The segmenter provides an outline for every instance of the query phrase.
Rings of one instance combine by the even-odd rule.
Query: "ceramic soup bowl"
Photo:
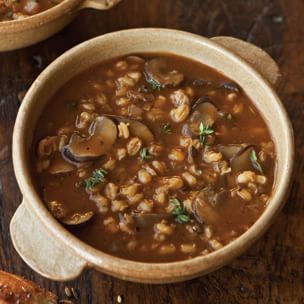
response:
[[[25,47],[36,43],[49,37],[60,30],[70,22],[78,14],[81,9],[87,8],[91,8],[103,10],[109,9],[122,0],[63,0],[61,3],[45,11],[23,19],[10,21],[0,21],[0,51],[9,51]]]
[[[208,273],[226,264],[238,256],[256,241],[267,229],[283,206],[286,199],[291,181],[294,156],[293,132],[289,119],[281,102],[273,89],[279,78],[279,72],[276,64],[264,51],[248,43],[229,37],[217,37],[209,39],[184,32],[164,29],[134,29],[107,34],[78,45],[61,56],[43,71],[33,84],[25,97],[18,113],[13,136],[13,158],[15,173],[24,199],[12,219],[10,229],[13,242],[16,249],[25,262],[38,273],[53,280],[70,280],[80,275],[87,266],[119,278],[132,281],[150,283],[166,283],[182,281]],[[43,203],[34,186],[31,175],[29,157],[35,125],[40,114],[52,95],[65,83],[76,75],[103,60],[132,53],[142,53],[145,52],[170,52],[199,61],[217,70],[239,84],[251,99],[266,121],[276,147],[277,159],[273,193],[265,210],[258,220],[242,235],[221,249],[209,254],[182,261],[166,263],[144,263],[126,260],[109,255],[93,248],[76,238],[54,219]]]

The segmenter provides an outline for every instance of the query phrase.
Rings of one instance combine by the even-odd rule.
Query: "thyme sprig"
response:
[[[143,162],[143,160],[148,160],[152,158],[152,156],[149,151],[148,148],[142,148],[139,154],[140,158]]]
[[[172,209],[172,211],[171,212],[175,219],[178,223],[186,223],[190,221],[190,217],[187,214],[185,209],[177,198],[172,198],[169,200],[169,204]]]
[[[146,77],[146,81],[148,82],[151,87],[152,91],[160,91],[161,87],[161,86],[157,81],[150,77]]]
[[[255,150],[252,150],[251,154],[250,155],[250,159],[254,168],[258,171],[263,174],[263,170],[261,165],[258,160],[257,155]]]
[[[107,173],[107,171],[101,168],[99,169],[94,170],[91,176],[83,181],[83,184],[85,188],[90,189],[94,188],[96,185],[100,183],[104,180]]]
[[[210,127],[212,126],[204,125],[201,121],[199,128],[199,139],[202,144],[204,144],[206,140],[207,136],[214,133],[214,130]]]

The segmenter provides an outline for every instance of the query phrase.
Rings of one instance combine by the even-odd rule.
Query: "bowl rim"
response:
[[[168,281],[181,275],[186,279],[214,270],[224,265],[234,258],[238,256],[256,241],[268,228],[285,203],[291,183],[294,159],[294,137],[291,123],[282,102],[269,84],[255,69],[242,59],[225,48],[205,37],[183,31],[159,28],[138,28],[118,31],[93,38],[78,45],[69,50],[52,62],[36,79],[27,93],[18,112],[13,134],[13,161],[16,178],[25,201],[27,205],[44,225],[52,238],[61,242],[62,246],[66,246],[76,254],[84,259],[88,264],[114,276],[121,277],[136,281],[143,279],[149,281],[163,279]],[[64,61],[72,54],[76,54],[84,49],[88,49],[96,43],[103,44],[109,39],[116,39],[124,35],[135,35],[144,33],[148,36],[151,31],[157,31],[159,35],[168,36],[173,35],[185,42],[190,41],[220,52],[227,60],[231,60],[240,65],[252,76],[262,89],[268,91],[276,102],[274,106],[281,117],[281,121],[285,124],[286,140],[285,144],[286,154],[285,160],[286,169],[283,175],[279,177],[276,191],[271,197],[271,202],[258,219],[249,229],[233,241],[222,248],[205,256],[200,256],[187,260],[163,263],[147,263],[129,260],[113,256],[96,249],[80,240],[63,227],[49,212],[31,184],[31,174],[27,170],[25,153],[23,153],[22,137],[25,131],[25,123],[31,117],[29,113],[33,102],[32,96],[41,85],[55,66],[63,66]],[[157,272],[158,278],[156,278],[155,270]]]
[[[82,2],[84,0],[63,0],[63,1],[48,9],[36,14],[18,20],[14,20],[0,21],[0,34],[6,34],[19,33],[42,26],[42,25],[52,21],[53,20],[64,15],[64,14],[68,14]]]

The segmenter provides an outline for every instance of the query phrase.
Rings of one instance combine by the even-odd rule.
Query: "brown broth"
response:
[[[35,132],[31,160],[38,192],[48,206],[51,201],[60,202],[65,211],[65,218],[77,213],[94,211],[94,217],[85,224],[74,226],[65,226],[77,237],[96,248],[113,255],[128,259],[147,262],[166,262],[186,259],[211,252],[229,243],[247,230],[257,220],[264,210],[273,187],[275,163],[275,152],[269,131],[263,119],[253,104],[243,91],[230,80],[216,71],[200,63],[171,54],[138,54],[144,61],[139,61],[127,57],[111,59],[93,67],[68,82],[53,96],[40,117]],[[106,114],[126,115],[125,111],[115,103],[119,98],[129,96],[129,105],[135,104],[141,108],[148,104],[153,108],[143,112],[141,121],[154,133],[154,141],[164,148],[159,155],[146,160],[141,160],[138,153],[134,156],[128,156],[121,160],[117,160],[117,148],[125,148],[132,135],[127,139],[119,137],[115,142],[109,153],[96,159],[87,167],[80,169],[73,166],[73,171],[62,174],[50,174],[47,168],[41,170],[43,160],[46,168],[49,160],[51,164],[57,159],[62,160],[61,152],[56,151],[46,157],[38,154],[37,149],[40,141],[49,136],[57,136],[60,132],[70,138],[71,134],[76,131],[87,137],[91,122],[81,129],[74,126],[82,112],[95,113],[99,116]],[[210,98],[204,101],[215,105],[218,111],[216,121],[212,127],[214,133],[207,135],[203,144],[199,143],[199,148],[195,150],[194,165],[202,171],[201,175],[190,174],[196,178],[196,185],[189,185],[182,174],[190,171],[191,164],[188,160],[189,150],[180,146],[181,133],[193,110],[182,123],[172,121],[170,111],[177,108],[170,100],[170,95],[180,89],[188,97],[190,109],[198,98],[204,96]],[[151,163],[156,160],[164,162],[167,168],[164,173],[157,173],[150,182],[139,186],[137,193],[143,193],[143,198],[137,203],[131,203],[129,198],[119,193],[115,199],[122,201],[128,206],[121,212],[112,211],[114,199],[107,199],[108,208],[107,212],[89,197],[95,191],[105,198],[105,186],[109,181],[121,189],[122,185],[139,183],[138,171],[147,165],[156,171]],[[262,173],[253,161],[243,170],[224,174],[219,167],[226,163],[230,169],[233,161],[222,155],[222,159],[211,163],[206,161],[208,155],[218,153],[219,145],[240,144],[250,144],[250,158],[255,151],[257,158],[257,162],[262,168]],[[152,90],[143,73],[145,62],[158,56],[172,70],[177,70],[185,76],[182,83],[173,88],[169,87]],[[147,198],[153,210],[146,212],[164,216],[163,225],[168,230],[159,230],[160,219],[152,224],[138,227],[137,222],[127,224],[128,229],[124,230],[122,217],[126,212],[134,221],[134,211],[138,212],[139,203]],[[198,214],[198,193],[209,186],[216,193],[225,193],[225,199],[214,206],[210,203],[215,195],[210,196],[203,219]],[[105,164],[110,158],[116,159],[116,167],[112,170],[107,169],[105,180],[92,189],[86,189],[83,185],[84,180],[89,179],[95,169],[104,168]],[[176,190],[162,190],[165,194],[165,202],[157,202],[154,195],[165,177],[177,176],[183,182],[183,186]],[[172,210],[173,206],[168,201],[177,197],[182,207],[187,208],[186,201],[192,192],[195,198],[191,202],[191,207],[181,211],[190,220],[183,223],[177,222],[178,218]],[[131,86],[127,86],[125,94],[118,96],[117,78],[126,76],[130,72],[139,72],[140,79]],[[130,91],[146,90],[145,96],[153,95],[151,102],[135,101],[130,102]],[[157,96],[164,96],[165,102],[161,108],[162,118],[154,121],[151,118]],[[182,161],[171,161],[167,156],[176,148],[180,149],[186,158]],[[252,171],[250,183],[236,183],[236,177],[244,171]],[[105,106],[97,102],[99,94],[105,94],[107,101]],[[171,129],[170,135],[163,131],[165,123],[170,123]],[[110,218],[114,219],[113,232],[105,222]],[[94,105],[95,110],[85,110],[88,104]],[[193,145],[199,141],[196,135],[192,140]],[[142,147],[151,147],[153,143]],[[141,217],[147,219],[147,214]],[[37,165],[40,169],[37,173]]]

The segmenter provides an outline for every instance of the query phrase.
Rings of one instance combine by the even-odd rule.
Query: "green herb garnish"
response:
[[[171,198],[169,201],[170,206],[174,209],[172,209],[172,214],[177,222],[180,223],[186,223],[190,221],[190,217],[186,214],[186,211],[184,207],[183,208],[180,202],[177,198]]]
[[[160,91],[161,87],[161,85],[155,80],[153,78],[147,77],[146,81],[147,79],[147,81],[150,85],[152,90],[155,91]]]
[[[93,171],[92,176],[84,180],[83,184],[85,188],[89,189],[93,188],[98,184],[104,180],[105,176],[107,173],[107,171],[101,168],[99,169],[95,169],[97,170]]]
[[[71,109],[69,110],[73,110],[77,109],[78,105],[78,101],[73,100],[75,101],[70,101],[66,103],[67,108]]]
[[[199,139],[202,144],[204,144],[207,136],[214,133],[214,130],[210,127],[212,126],[204,125],[201,121],[199,128]]]
[[[140,158],[143,162],[143,160],[147,160],[152,158],[152,156],[149,151],[148,148],[142,148],[140,152]]]
[[[254,168],[261,173],[263,173],[263,170],[261,165],[258,160],[256,153],[255,149],[254,151],[253,149],[250,155],[250,159]]]
[[[165,123],[163,126],[162,131],[167,134],[172,134],[172,127],[170,123]]]

